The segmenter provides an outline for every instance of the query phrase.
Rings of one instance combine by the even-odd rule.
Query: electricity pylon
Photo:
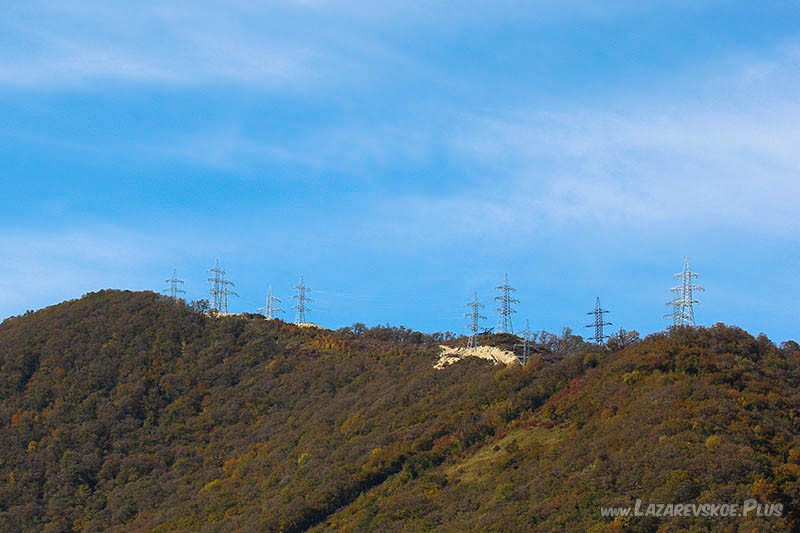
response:
[[[603,344],[605,339],[610,336],[604,334],[604,326],[611,325],[613,324],[610,322],[604,322],[603,314],[610,312],[602,308],[599,297],[597,297],[595,308],[593,311],[586,313],[589,315],[594,315],[594,323],[586,326],[595,330],[593,339],[596,344],[601,345]]]
[[[218,259],[216,259],[214,268],[208,270],[213,274],[213,277],[207,279],[211,284],[210,294],[212,299],[212,309],[220,313],[228,313],[228,296],[238,296],[238,294],[227,287],[234,286],[234,283],[226,279],[226,273],[224,269],[220,268]]]
[[[292,287],[299,292],[291,298],[298,300],[296,305],[292,307],[297,311],[296,315],[295,324],[306,323],[306,312],[311,310],[307,308],[306,303],[314,301],[307,297],[307,292],[310,292],[310,288],[305,285],[303,276],[301,276],[300,283],[296,286]]]
[[[512,305],[520,302],[513,298],[511,293],[517,290],[510,286],[508,276],[506,273],[503,285],[496,287],[496,290],[502,291],[500,295],[493,298],[500,303],[500,307],[496,308],[500,315],[498,325],[498,332],[502,332],[513,333],[512,314],[517,312],[512,307]]]
[[[270,285],[268,290],[268,294],[265,306],[258,309],[259,311],[263,310],[267,319],[275,319],[275,312],[285,312],[282,308],[274,306],[276,303],[280,303],[282,301],[278,298],[273,296],[272,291],[272,286]]]
[[[526,319],[526,329],[520,332],[520,336],[524,341],[521,343],[517,343],[513,346],[519,346],[523,348],[523,355],[519,359],[522,365],[525,366],[530,358],[530,350],[533,339],[533,334],[530,328],[529,324],[529,320]]]
[[[168,288],[164,291],[169,297],[177,302],[179,294],[186,294],[186,291],[181,288],[183,286],[184,282],[177,277],[176,271],[174,268],[172,277],[164,281],[169,284]]]
[[[470,312],[465,314],[470,320],[468,325],[466,327],[470,333],[468,341],[468,348],[474,348],[476,345],[476,335],[481,329],[479,322],[486,319],[486,317],[481,315],[480,310],[485,307],[479,303],[476,292],[473,299],[470,303],[466,304],[469,309],[470,307]]]
[[[693,305],[701,302],[694,297],[694,291],[704,291],[704,288],[698,285],[694,285],[694,279],[700,275],[690,270],[689,259],[685,259],[683,271],[673,276],[681,280],[680,285],[670,289],[670,291],[676,294],[676,298],[666,304],[673,307],[673,314],[666,317],[672,316],[673,326],[695,326],[695,321]]]

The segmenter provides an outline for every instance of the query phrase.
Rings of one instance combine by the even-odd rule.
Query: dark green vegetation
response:
[[[731,327],[673,330],[629,345],[618,338],[614,350],[595,350],[567,335],[549,338],[551,353],[525,367],[496,367],[474,359],[434,372],[437,338],[395,328],[357,328],[332,332],[249,317],[207,317],[152,293],[104,291],[5,322],[0,326],[0,531],[201,530],[443,530],[447,531],[608,530],[627,523],[632,530],[732,529],[783,530],[797,527],[800,496],[800,352],[794,342],[778,346]],[[600,516],[599,506],[630,505],[636,496],[651,502],[740,502],[749,497],[785,504],[785,517],[778,519],[631,519],[615,522]]]

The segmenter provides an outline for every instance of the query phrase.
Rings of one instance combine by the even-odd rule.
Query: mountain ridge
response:
[[[251,530],[288,531],[339,529],[548,530],[571,524],[585,529],[719,527],[713,520],[623,520],[600,517],[599,506],[628,504],[634,496],[675,502],[752,497],[785,505],[781,519],[746,519],[733,525],[777,530],[797,525],[800,403],[797,343],[777,345],[731,326],[671,329],[617,350],[604,350],[582,343],[566,343],[562,354],[520,366],[496,367],[481,360],[468,360],[434,371],[440,339],[400,328],[317,330],[251,316],[209,317],[149,292],[102,291],[0,323],[0,527],[13,532],[30,526],[47,531]]]

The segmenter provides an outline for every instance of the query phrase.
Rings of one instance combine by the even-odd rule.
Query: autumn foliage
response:
[[[209,317],[153,293],[102,291],[25,316],[8,319],[0,325],[0,531],[59,531],[242,530],[247,531],[362,530],[602,530],[619,527],[645,531],[718,528],[720,524],[696,519],[614,521],[600,516],[599,506],[629,505],[634,498],[670,502],[740,501],[750,497],[786,505],[784,518],[737,520],[724,525],[750,530],[789,529],[797,526],[800,495],[800,351],[794,342],[777,347],[768,340],[728,326],[682,329],[594,349],[568,335],[551,338],[553,349],[524,368],[468,360],[439,371],[432,370],[439,343],[449,338],[390,327],[317,330],[251,316]]]

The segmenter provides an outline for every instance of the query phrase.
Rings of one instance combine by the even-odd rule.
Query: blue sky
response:
[[[637,1],[363,1],[173,2],[56,1],[0,2],[0,184],[0,316],[17,314],[104,287],[160,290],[175,267],[191,298],[207,297],[207,271],[218,256],[241,296],[231,303],[232,311],[251,311],[262,305],[268,284],[289,308],[291,288],[303,273],[315,300],[309,318],[327,327],[388,322],[424,330],[464,331],[466,304],[476,290],[494,326],[493,289],[507,272],[520,300],[514,322],[556,332],[565,325],[584,333],[595,296],[600,296],[614,325],[647,333],[663,329],[672,278],[688,255],[706,290],[696,311],[698,324],[733,323],[779,340],[799,337],[800,191],[800,6],[797,2]]]

